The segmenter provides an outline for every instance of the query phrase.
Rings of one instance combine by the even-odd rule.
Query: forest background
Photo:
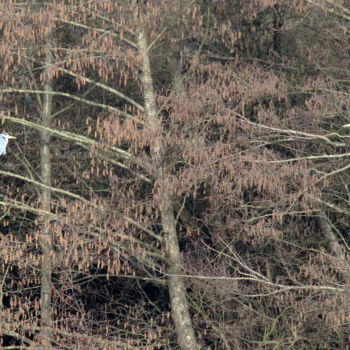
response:
[[[342,126],[350,122],[350,3],[342,0],[152,0],[0,1],[0,100],[2,129],[17,137],[1,160],[0,281],[0,337],[2,349],[344,349],[350,345],[350,238],[349,234],[350,198],[350,130]]]

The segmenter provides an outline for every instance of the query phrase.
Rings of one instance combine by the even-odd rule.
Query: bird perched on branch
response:
[[[5,132],[0,134],[0,156],[6,154],[6,149],[8,142],[9,139],[16,139],[16,137],[12,136]]]

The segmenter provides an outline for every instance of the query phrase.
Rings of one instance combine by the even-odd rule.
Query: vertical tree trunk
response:
[[[172,316],[175,324],[179,345],[182,350],[196,350],[198,347],[195,337],[189,312],[188,303],[186,297],[186,290],[184,280],[181,276],[182,272],[182,265],[176,229],[176,223],[174,215],[174,210],[170,196],[165,190],[159,197],[159,206],[161,214],[161,219],[163,231],[166,239],[166,251],[169,259],[168,274],[168,285],[171,304]],[[156,116],[156,104],[151,73],[149,56],[145,31],[139,31],[138,40],[139,53],[141,57],[142,75],[142,80],[144,92],[145,106],[145,110],[147,115],[148,127],[152,128],[156,136],[153,144],[151,148],[154,166],[156,167],[155,172],[159,180],[163,180],[167,177],[166,170],[166,163],[164,167],[161,157],[162,144],[160,123]]]
[[[167,254],[169,259],[168,274],[169,274],[168,281],[169,292],[171,301],[172,315],[176,328],[179,346],[183,350],[194,350],[198,348],[196,341],[188,308],[188,303],[186,297],[186,290],[184,280],[182,276],[182,266],[180,253],[176,229],[176,223],[172,204],[170,198],[165,198],[162,207],[161,216],[162,214],[162,225],[166,239],[167,249]]]
[[[51,309],[51,283],[52,261],[52,243],[49,218],[44,216],[42,219],[41,240],[42,256],[41,281],[41,328],[42,344],[44,348],[48,348],[50,345],[52,320]],[[42,120],[42,125],[50,128],[52,107],[52,95],[48,93],[52,91],[52,76],[50,70],[50,65],[52,61],[50,44],[47,44],[47,65],[45,69],[45,76],[44,91],[47,92],[43,97]],[[51,175],[50,142],[50,136],[46,131],[41,131],[41,180],[43,184],[51,186]],[[51,199],[51,191],[47,189],[42,189],[41,195],[42,209],[46,211],[50,211]]]
[[[180,60],[179,48],[177,44],[173,42],[169,42],[169,71],[171,75],[172,80],[173,90],[177,95],[181,95],[183,91],[182,72],[182,68]]]
[[[326,213],[318,203],[319,210],[319,214],[318,219],[319,225],[325,237],[328,241],[331,249],[333,253],[338,259],[340,263],[339,268],[346,283],[348,284],[350,280],[350,266],[347,257],[346,257],[342,247],[339,243],[336,236],[333,231],[331,224],[328,219]]]

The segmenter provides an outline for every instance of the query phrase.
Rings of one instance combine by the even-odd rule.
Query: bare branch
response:
[[[87,25],[80,22],[76,22],[70,21],[59,17],[54,19],[57,21],[58,21],[72,25],[78,27],[93,31],[105,34],[109,34],[118,39],[119,40],[123,41],[129,45],[135,48],[137,48],[137,44],[136,44],[130,40],[115,33],[110,30],[106,30],[101,28],[92,27]]]
[[[89,83],[91,83],[98,87],[99,87],[123,99],[131,104],[141,111],[143,112],[144,110],[143,106],[142,106],[138,103],[124,94],[115,89],[110,87],[106,85],[95,81],[91,79],[81,75],[73,72],[67,69],[59,67],[57,67],[58,70],[77,78],[78,78]],[[143,121],[139,120],[135,120],[139,123],[143,124]]]
[[[41,90],[19,89],[13,88],[9,88],[11,89],[0,89],[0,92],[5,93],[20,93],[43,94],[48,94],[50,95],[66,97],[83,103],[89,105],[94,106],[100,108],[106,109],[110,111],[118,112],[121,115],[138,123],[143,124],[144,124],[144,122],[135,117],[130,114],[123,111],[115,107],[101,103],[95,102],[67,93],[56,91],[45,92]]]
[[[344,147],[349,145],[347,143],[331,141],[326,135],[320,135],[314,134],[288,129],[282,129],[252,122],[247,119],[240,114],[236,112],[235,113],[240,119],[243,122],[257,127],[266,129],[280,133],[302,137],[305,137],[311,139],[318,139],[324,141],[329,144],[336,147]]]

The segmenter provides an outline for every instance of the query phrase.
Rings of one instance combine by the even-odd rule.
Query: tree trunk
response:
[[[168,285],[171,304],[172,315],[175,325],[179,345],[182,350],[196,350],[198,347],[195,337],[189,312],[188,303],[186,297],[186,290],[182,273],[182,265],[176,229],[176,223],[174,215],[174,210],[171,199],[166,190],[159,197],[159,204],[162,226],[165,238],[165,248],[169,260],[168,271]],[[139,53],[141,57],[142,75],[142,82],[144,91],[145,107],[148,123],[148,127],[152,128],[156,136],[151,147],[153,162],[155,169],[155,173],[159,180],[164,180],[167,174],[165,172],[166,167],[161,158],[162,142],[160,130],[160,122],[156,117],[157,111],[150,66],[149,53],[147,47],[147,41],[145,31],[139,31],[138,40]]]
[[[166,239],[166,249],[169,260],[168,273],[168,284],[172,310],[172,315],[176,328],[179,346],[183,350],[193,350],[198,348],[196,341],[188,308],[188,303],[186,297],[186,290],[184,280],[182,276],[182,265],[176,229],[176,223],[173,209],[171,201],[169,198],[164,198],[161,212],[162,220],[162,225]]]
[[[345,255],[342,247],[339,243],[336,236],[333,231],[331,224],[324,210],[319,206],[319,214],[318,219],[319,225],[325,237],[328,241],[331,249],[333,253],[338,259],[340,263],[339,267],[345,281],[348,284],[350,280],[350,266],[348,261]]]
[[[52,324],[51,305],[51,283],[52,261],[52,242],[49,217],[44,216],[42,219],[41,240],[42,256],[41,281],[41,327],[42,345],[47,349],[50,345],[50,340],[52,337],[51,328]],[[42,121],[42,125],[46,127],[50,127],[52,107],[52,94],[48,94],[52,91],[52,76],[50,70],[50,65],[52,61],[51,54],[51,48],[49,44],[47,46],[47,66],[45,69],[45,76],[44,91],[49,93],[43,95]],[[41,179],[42,183],[48,186],[51,186],[51,176],[50,141],[50,136],[46,131],[41,131],[40,135],[41,139]],[[51,199],[51,192],[49,189],[43,188],[41,192],[42,209],[46,211],[50,211]]]

